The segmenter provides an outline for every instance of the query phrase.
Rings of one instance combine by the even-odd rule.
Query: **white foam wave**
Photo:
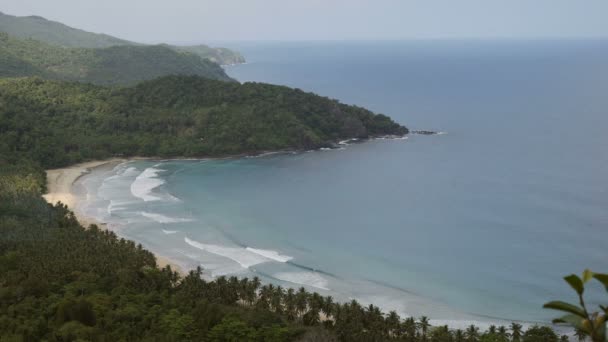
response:
[[[144,211],[140,212],[141,215],[148,218],[160,223],[174,223],[187,222],[191,222],[192,220],[191,219],[183,218],[175,218],[166,216],[161,214],[155,213],[145,212]]]
[[[164,180],[157,178],[159,172],[165,171],[163,170],[152,167],[146,169],[139,175],[138,175],[130,187],[132,195],[146,201],[156,201],[161,199],[160,197],[152,195],[152,190],[153,190],[163,184],[164,184]]]
[[[194,247],[232,260],[238,263],[241,267],[246,268],[259,264],[272,261],[284,263],[294,258],[287,255],[281,255],[278,251],[258,249],[248,247],[244,248],[240,247],[232,247],[209,244],[206,244],[192,240],[185,236],[185,242]]]
[[[112,215],[114,211],[120,210],[124,210],[128,208],[128,205],[133,203],[135,202],[128,201],[110,200],[110,202],[108,206],[106,212],[107,210],[108,215]]]
[[[135,175],[137,171],[138,170],[134,167],[128,167],[117,174],[124,176],[128,176]]]
[[[284,263],[288,261],[293,259],[293,257],[286,255],[282,255],[275,251],[271,250],[255,249],[256,248],[247,247],[246,250],[247,250],[254,253],[273,260]]]
[[[340,145],[349,145],[349,143],[356,142],[360,139],[357,138],[351,138],[353,139],[349,139],[343,140],[337,143]]]
[[[373,138],[373,140],[407,140],[410,138],[406,135],[401,136],[395,135],[385,135],[383,136],[378,136]]]
[[[260,255],[249,251],[244,248],[238,247],[229,247],[210,244],[206,244],[195,241],[185,237],[185,242],[191,246],[201,250],[227,258],[237,262],[241,267],[246,268],[272,260]]]
[[[162,229],[163,233],[167,234],[168,235],[175,234],[179,231],[172,230],[168,230]]]
[[[274,277],[284,281],[302,285],[309,286],[320,289],[329,291],[328,285],[328,281],[319,274],[315,272],[280,272],[272,275]]]
[[[266,152],[255,155],[249,155],[244,158],[259,158],[273,155],[283,153],[282,151],[272,151],[270,152]]]

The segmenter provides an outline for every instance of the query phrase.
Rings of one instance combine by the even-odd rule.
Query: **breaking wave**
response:
[[[330,290],[328,287],[328,281],[323,277],[319,274],[315,272],[280,272],[272,275],[274,277],[280,280],[288,282],[312,287],[328,291]]]
[[[250,247],[246,247],[246,251],[247,250],[254,253],[273,260],[284,263],[288,261],[293,259],[293,257],[285,255],[282,255],[275,251],[271,250],[255,249]]]
[[[275,251],[256,249],[248,247],[245,248],[241,247],[232,247],[210,244],[205,244],[185,237],[185,242],[191,246],[201,250],[227,258],[236,262],[243,268],[249,268],[252,266],[263,263],[272,261],[284,263],[292,259],[290,256],[282,255]]]
[[[155,213],[146,212],[142,211],[143,212],[140,212],[142,216],[146,217],[160,223],[174,223],[187,222],[191,222],[192,220],[193,219],[181,218],[175,218],[166,216],[161,214]]]
[[[161,200],[161,198],[157,196],[152,195],[152,191],[156,188],[165,183],[165,181],[157,177],[159,172],[165,171],[164,170],[151,167],[144,170],[141,174],[137,176],[133,183],[131,185],[130,189],[133,196],[137,197],[145,201],[154,201]]]

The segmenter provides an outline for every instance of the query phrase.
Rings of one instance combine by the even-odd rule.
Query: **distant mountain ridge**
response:
[[[53,45],[76,48],[106,48],[114,46],[146,46],[146,44],[137,43],[111,36],[106,34],[94,33],[71,27],[59,22],[48,20],[39,16],[27,16],[21,17],[10,15],[0,12],[0,32],[5,32],[10,35],[18,38],[38,40]],[[202,44],[191,46],[181,46],[165,45],[173,50],[189,52],[219,64],[237,64],[246,62],[244,57],[237,52],[224,48],[215,48]]]
[[[0,77],[16,77],[37,76],[50,79],[65,80],[92,83],[101,85],[124,84],[133,84],[144,80],[148,80],[167,75],[194,75],[216,80],[233,81],[218,64],[191,53],[177,51],[166,46],[158,45],[120,45],[103,48],[71,48],[52,45],[32,39],[18,39],[0,31]]]

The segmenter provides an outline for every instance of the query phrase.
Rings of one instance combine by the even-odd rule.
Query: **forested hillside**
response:
[[[55,46],[79,48],[104,48],[127,45],[132,46],[143,46],[146,44],[141,44],[129,41],[104,34],[93,33],[70,27],[61,23],[53,21],[37,16],[18,17],[6,14],[0,12],[0,32],[5,32],[12,36],[23,39],[31,39],[41,41]],[[190,52],[195,54],[202,58],[207,59],[219,64],[232,64],[245,62],[244,57],[237,52],[223,48],[214,48],[202,44],[191,46],[166,46],[174,50]]]
[[[100,49],[70,48],[55,46],[29,39],[23,40],[17,39],[0,32],[0,77],[37,76],[54,79],[87,82],[98,84],[133,84],[139,81],[152,79],[162,76],[174,74],[189,75],[196,75],[219,80],[232,81],[218,64],[201,58],[191,53],[183,52],[177,52],[165,46],[117,46]]]
[[[170,47],[179,51],[183,51],[193,53],[203,58],[206,58],[215,62],[222,65],[240,64],[246,62],[244,56],[239,53],[229,49],[225,48],[214,48],[203,44],[198,45],[184,46],[169,45]]]
[[[140,84],[131,88],[115,88],[45,80],[38,78],[8,79],[0,80],[0,154],[10,161],[33,160],[48,168],[62,166],[90,159],[98,159],[113,156],[213,156],[285,149],[311,149],[329,145],[339,140],[391,134],[404,135],[408,129],[395,123],[388,117],[299,90],[265,84],[250,83],[242,84],[210,80],[199,77],[170,76]]]

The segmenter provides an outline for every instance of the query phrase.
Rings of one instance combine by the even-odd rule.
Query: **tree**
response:
[[[161,320],[161,325],[164,332],[170,340],[188,340],[192,337],[194,324],[194,320],[191,316],[182,314],[176,309],[172,309],[166,314],[165,314]]]
[[[523,336],[523,342],[558,342],[558,337],[556,333],[550,328],[545,326],[533,326],[526,330]]]
[[[608,290],[608,274],[593,273],[591,270],[585,270],[580,277],[574,274],[564,277],[564,279],[577,294],[579,301],[579,305],[576,305],[561,301],[553,301],[545,304],[544,308],[552,309],[562,311],[568,314],[554,320],[554,323],[565,323],[583,331],[595,342],[605,342],[606,338],[606,324],[608,317],[608,306],[599,305],[601,311],[589,312],[583,296],[585,289],[585,284],[592,279],[596,279]]]
[[[253,341],[255,340],[257,336],[256,331],[245,323],[235,318],[225,318],[221,323],[212,328],[208,335],[209,341],[218,342],[230,342]]]
[[[412,317],[408,317],[402,324],[402,328],[407,340],[413,340],[415,337],[417,333],[417,325],[415,319]]]
[[[436,327],[430,331],[430,340],[433,342],[452,342],[453,338],[453,337],[447,325]]]
[[[508,341],[509,335],[505,326],[502,325],[498,327],[497,334],[502,340]]]
[[[420,328],[422,335],[422,340],[425,341],[426,339],[426,335],[428,331],[428,328],[432,325],[430,325],[428,317],[424,316],[419,317],[419,321],[418,325]]]
[[[574,336],[578,339],[579,342],[584,342],[586,338],[588,335],[584,330],[579,328],[575,328],[575,332]]]
[[[454,342],[464,342],[465,340],[465,333],[463,330],[459,329],[457,329],[454,333]]]
[[[297,312],[300,317],[304,314],[308,306],[308,294],[304,287],[300,287],[296,295],[295,301],[296,307]]]
[[[467,342],[477,342],[479,339],[479,328],[474,325],[470,325],[466,330],[465,334],[467,339]]]
[[[510,326],[512,339],[513,342],[517,342],[521,341],[522,335],[522,325],[514,322],[512,322]]]
[[[390,336],[396,336],[396,337],[400,336],[400,320],[401,322],[399,315],[394,311],[390,311],[385,321],[386,321],[386,325]]]

